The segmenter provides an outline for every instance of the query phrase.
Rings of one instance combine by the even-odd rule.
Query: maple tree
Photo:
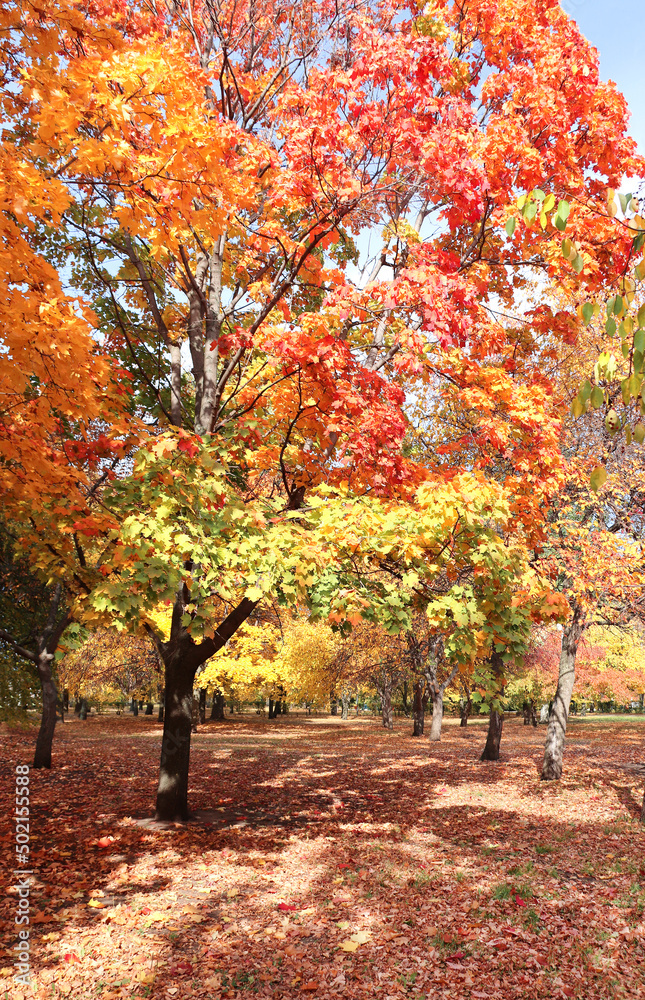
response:
[[[574,399],[573,411],[564,421],[561,448],[567,464],[563,487],[550,498],[546,540],[539,554],[543,569],[550,577],[554,587],[566,597],[569,609],[561,637],[560,672],[549,722],[542,773],[543,779],[552,780],[561,776],[567,720],[575,677],[577,648],[587,629],[595,625],[611,625],[627,628],[632,619],[640,617],[642,604],[642,580],[640,546],[641,528],[642,463],[635,448],[615,449],[610,468],[610,478],[600,497],[594,467],[597,461],[599,445],[607,433],[602,421],[589,402],[588,414],[583,420]],[[582,374],[595,354],[600,331],[593,320],[580,338],[574,352],[560,345],[547,344],[548,363],[552,368],[555,391],[563,405],[568,405]]]
[[[76,641],[73,649],[66,651],[56,664],[56,673],[60,684],[78,701],[81,696],[88,700],[103,704],[143,699],[156,694],[160,686],[160,666],[154,646],[147,635],[135,635],[119,632],[115,629],[98,629],[82,641]]]
[[[610,186],[641,167],[626,133],[626,106],[613,87],[599,82],[597,56],[556,3],[437,2],[427,9],[316,0],[286,8],[276,2],[86,8],[61,0],[42,10],[26,2],[7,4],[3,14],[12,76],[5,103],[7,177],[26,177],[5,245],[16,235],[36,276],[48,268],[54,277],[28,297],[31,315],[52,312],[52,389],[26,388],[17,371],[44,371],[18,354],[27,338],[5,321],[13,392],[46,411],[37,426],[49,443],[52,487],[37,505],[28,471],[33,423],[1,488],[26,529],[20,543],[35,565],[72,588],[78,613],[93,627],[115,621],[136,631],[145,620],[165,667],[165,728],[157,809],[162,818],[186,817],[191,707],[196,670],[224,646],[267,593],[343,613],[380,615],[388,632],[405,626],[406,611],[392,588],[349,585],[365,508],[352,499],[368,492],[376,537],[391,539],[394,513],[411,534],[397,543],[416,572],[435,542],[474,571],[462,546],[491,543],[481,562],[494,581],[483,601],[525,593],[526,541],[542,537],[544,498],[561,482],[557,421],[546,380],[534,371],[523,381],[515,367],[542,335],[574,339],[581,320],[544,308],[527,312],[522,343],[490,304],[510,307],[528,269],[595,290],[614,277],[617,252],[606,249],[616,228],[626,247],[626,229],[597,210]],[[433,389],[448,405],[455,394],[473,420],[431,458],[404,455],[405,396],[426,400],[431,417]],[[499,603],[501,633],[468,620],[467,658],[509,640],[508,657],[524,640]],[[484,502],[454,517],[450,482],[477,467]],[[362,232],[380,233],[374,266],[366,277],[353,281]],[[84,387],[58,379],[67,342],[55,332],[67,323]],[[426,543],[419,528],[429,516],[417,488],[424,481],[444,505]],[[491,512],[517,525],[509,559],[486,525]],[[462,597],[446,586],[433,611],[435,627],[451,619]],[[171,600],[168,639],[146,619],[149,610]],[[383,540],[362,557],[377,569],[389,552]],[[5,287],[16,296],[22,280],[7,260]],[[561,253],[562,227],[577,251],[571,261]],[[536,614],[534,589],[525,615]],[[71,273],[74,296],[62,287]]]

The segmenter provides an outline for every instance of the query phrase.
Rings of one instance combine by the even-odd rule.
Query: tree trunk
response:
[[[350,701],[350,693],[343,691],[341,695],[341,702],[342,708],[341,715],[341,719],[345,721],[348,720],[349,707]]]
[[[199,695],[199,723],[204,724],[206,720],[206,696],[207,692],[205,688],[200,688]]]
[[[381,691],[382,709],[382,721],[383,727],[389,730],[393,730],[393,716],[391,699],[392,689],[392,685],[389,677],[384,683]]]
[[[53,736],[57,719],[57,710],[58,692],[52,676],[51,667],[53,656],[44,649],[39,654],[37,668],[42,690],[42,700],[43,704],[41,722],[36,744],[33,765],[35,769],[46,768],[51,769]]]
[[[164,727],[156,805],[156,819],[164,821],[183,820],[188,819],[188,784],[194,678],[198,667],[214,656],[250,615],[257,604],[245,598],[226,617],[216,631],[216,636],[196,644],[181,625],[181,620],[189,600],[188,588],[183,584],[178,594],[173,611],[170,641],[163,643],[149,626],[147,631],[153,637],[157,651],[164,661],[165,687]]]
[[[467,727],[468,719],[471,713],[472,708],[472,704],[470,696],[470,690],[466,689],[464,697],[460,700],[460,727]]]
[[[424,732],[425,708],[423,698],[423,682],[421,678],[417,678],[414,685],[413,694],[413,736],[418,737],[422,736]]]
[[[188,820],[188,784],[194,679],[195,669],[186,666],[183,661],[181,643],[165,663],[165,699],[164,728],[161,753],[159,783],[156,802],[156,819],[164,821]]]
[[[225,701],[223,693],[219,691],[213,694],[213,698],[211,712],[211,720],[223,721],[225,717],[224,713]]]
[[[497,761],[499,757],[504,717],[502,712],[491,705],[489,720],[489,725],[486,744],[481,756],[480,761]],[[494,651],[491,655],[490,662],[497,689],[495,696],[502,697],[504,685],[504,666],[501,653]]]
[[[193,690],[193,694],[191,706],[191,733],[197,733],[198,728],[199,706],[198,700],[195,695]]]
[[[480,760],[485,761],[496,761],[499,759],[504,717],[502,713],[495,709],[491,709],[489,719],[489,725],[486,744]]]
[[[277,699],[274,703],[274,718],[281,714],[281,701]]]
[[[336,697],[332,694],[330,701],[330,714],[335,717],[338,713],[338,702]]]
[[[149,701],[146,706],[145,714],[146,716],[154,714],[153,713],[153,707],[154,709],[153,703]]]
[[[406,718],[410,715],[408,704],[408,682],[407,678],[403,681],[402,688],[402,701],[403,711]]]
[[[645,790],[644,790],[642,806],[640,818],[640,822],[645,825]]]
[[[541,776],[541,780],[559,780],[562,773],[563,757],[569,708],[575,679],[575,665],[578,644],[585,627],[580,610],[576,609],[573,619],[563,632],[561,653],[559,664],[559,674],[557,690],[549,718]]]
[[[131,710],[133,714],[133,716],[137,717],[139,713],[139,709],[138,702],[134,697],[131,701]]]
[[[274,702],[272,698],[269,698],[269,703],[268,718],[270,719],[274,719],[275,717],[275,709]]]
[[[164,719],[164,711],[165,689],[161,687],[158,692],[160,701],[158,712],[158,722],[163,723]]]
[[[87,701],[84,697],[81,701],[81,705],[79,715],[79,719],[83,721],[87,720],[88,710],[88,705]]]
[[[432,741],[440,741],[441,737],[441,729],[444,709],[443,702],[444,689],[443,686],[433,693],[433,711],[429,739]]]

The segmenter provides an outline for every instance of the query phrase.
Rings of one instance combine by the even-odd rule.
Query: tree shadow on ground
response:
[[[32,775],[34,862],[40,880],[32,901],[42,920],[32,925],[32,967],[43,988],[53,984],[66,996],[85,996],[89,972],[107,985],[96,995],[223,996],[379,995],[442,996],[446,989],[489,996],[517,997],[557,995],[553,977],[583,979],[586,998],[611,995],[590,956],[603,951],[597,928],[614,927],[607,914],[619,905],[623,926],[632,901],[630,888],[639,869],[642,837],[626,826],[627,789],[574,761],[568,783],[547,787],[536,779],[535,762],[541,743],[508,726],[505,758],[497,765],[477,763],[474,741],[448,731],[439,746],[369,727],[306,726],[301,721],[281,728],[242,723],[204,728],[194,742],[190,799],[198,810],[198,822],[162,831],[141,826],[153,794],[158,744],[148,739],[103,736],[98,767],[93,741],[68,741],[68,769]],[[636,990],[643,963],[629,938],[619,938],[630,963],[618,971],[622,987]],[[2,913],[10,927],[11,898]],[[614,871],[617,848],[624,871]]]

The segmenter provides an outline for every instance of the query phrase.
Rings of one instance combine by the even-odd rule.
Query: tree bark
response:
[[[275,717],[275,705],[273,699],[269,697],[269,701],[268,718],[273,720]]]
[[[206,720],[206,696],[207,692],[205,688],[200,688],[199,695],[199,723],[204,724]]]
[[[341,714],[341,719],[347,722],[348,718],[350,700],[350,696],[349,692],[343,691],[341,694],[341,703],[342,707]]]
[[[146,708],[145,712],[146,716],[154,714],[153,713],[153,707],[154,709],[153,703],[149,701],[146,706]]]
[[[392,689],[392,683],[390,677],[385,677],[380,693],[382,704],[382,721],[383,727],[389,730],[393,730],[393,716],[391,699]]]
[[[64,595],[61,583],[55,587],[49,608],[47,621],[44,629],[37,641],[37,651],[35,656],[14,643],[16,651],[35,662],[41,684],[43,704],[41,723],[36,743],[33,765],[34,769],[51,768],[52,756],[52,745],[57,717],[58,692],[53,677],[51,667],[58,644],[63,633],[73,618],[68,611],[57,624],[56,619]]]
[[[499,759],[504,717],[502,712],[491,708],[489,719],[489,724],[486,744],[481,756],[480,760],[485,761],[496,761]]]
[[[416,678],[413,690],[413,737],[421,737],[424,733],[425,708],[423,696],[424,681],[420,678]]]
[[[443,703],[444,687],[442,686],[433,693],[433,712],[429,737],[430,741],[440,741],[441,737],[441,731],[444,708]]]
[[[219,691],[214,693],[213,698],[211,712],[211,720],[223,721],[225,717],[224,712],[225,701],[223,693]]]
[[[51,662],[54,656],[45,649],[39,653],[37,666],[42,692],[42,711],[41,722],[36,744],[33,765],[35,769],[50,769],[52,760],[52,746],[57,716],[57,708],[58,694],[51,670]]]
[[[443,682],[439,685],[438,680],[439,667],[444,661],[443,641],[437,637],[429,648],[424,668],[426,687],[429,696],[432,700],[433,712],[429,737],[430,741],[440,741],[443,716],[443,702],[445,691],[456,675],[458,667],[454,666]]]
[[[406,677],[403,682],[401,689],[402,695],[402,703],[404,715],[408,717],[410,713],[408,705],[408,681]]]
[[[495,761],[499,759],[504,717],[502,712],[491,705],[487,738],[480,760],[485,761]],[[499,697],[503,696],[504,680],[504,666],[501,653],[494,651],[491,655],[490,661]]]
[[[165,663],[165,685],[164,728],[161,755],[159,781],[156,803],[156,820],[179,821],[189,819],[188,802],[188,782],[192,716],[194,670],[182,662],[182,645]]]
[[[580,609],[576,608],[571,623],[563,630],[561,652],[559,664],[559,674],[557,690],[549,718],[541,776],[541,780],[560,780],[562,771],[567,722],[572,692],[575,680],[575,665],[578,644],[585,627]]]
[[[463,686],[464,695],[460,701],[460,727],[467,727],[468,719],[471,713],[472,705],[469,687]]]
[[[162,642],[150,626],[146,627],[164,664],[165,688],[164,723],[155,819],[165,821],[184,820],[188,818],[188,775],[190,752],[192,698],[196,669],[217,653],[249,616],[257,604],[245,598],[227,616],[217,629],[214,636],[196,644],[181,625],[182,618],[191,597],[184,583],[179,592],[173,609],[170,641]]]

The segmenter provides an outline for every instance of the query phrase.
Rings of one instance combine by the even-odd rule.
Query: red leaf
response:
[[[282,911],[297,911],[297,907],[293,905],[287,904],[281,901],[277,908]]]

